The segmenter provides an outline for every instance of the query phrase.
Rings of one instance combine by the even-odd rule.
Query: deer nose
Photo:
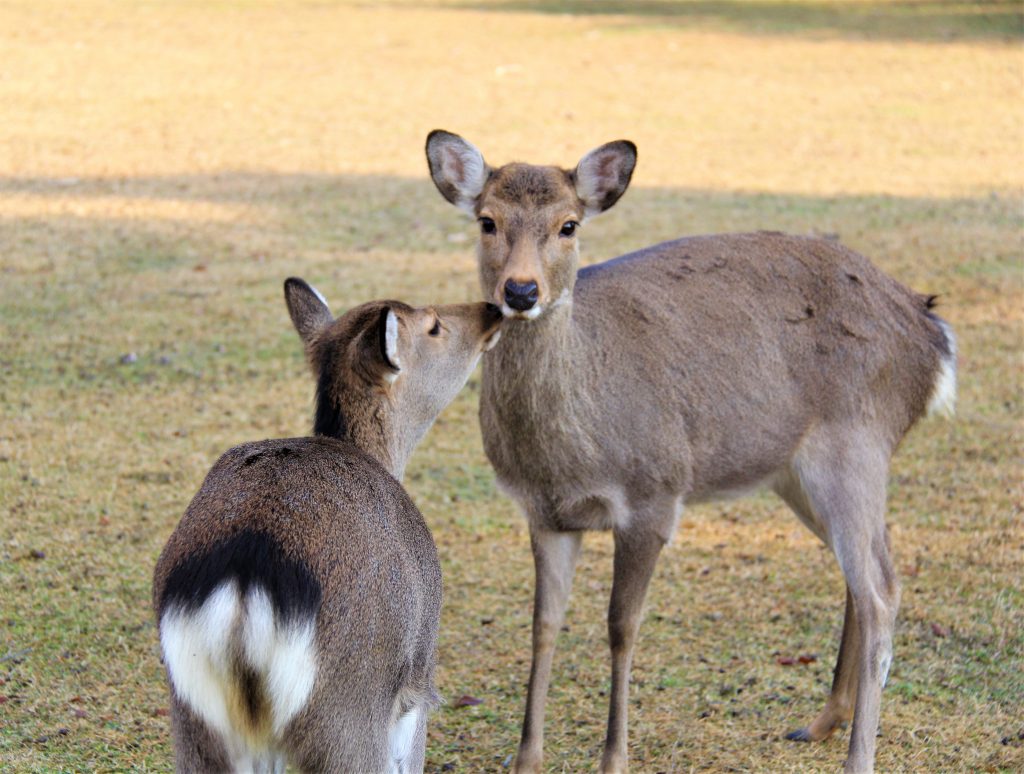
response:
[[[529,281],[525,283],[519,283],[511,279],[505,283],[504,292],[505,300],[508,306],[518,311],[525,311],[530,309],[536,304],[538,296],[538,288],[537,283],[533,281]]]

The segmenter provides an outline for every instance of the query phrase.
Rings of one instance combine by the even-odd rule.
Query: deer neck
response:
[[[484,359],[485,391],[500,405],[507,402],[515,406],[523,401],[544,400],[544,409],[570,411],[574,403],[573,375],[581,342],[573,318],[571,303],[565,303],[550,310],[539,318],[531,321],[510,320],[503,325],[501,342]]]
[[[419,423],[392,423],[391,417],[379,412],[354,425],[351,431],[350,440],[363,451],[375,459],[400,483],[403,479],[407,464],[415,449],[433,422]]]
[[[348,441],[379,463],[398,481],[402,481],[409,458],[431,423],[401,423],[396,427],[390,412],[382,405],[379,396],[366,403],[366,410],[350,405],[346,416],[342,416],[338,407],[333,408],[340,420],[328,427],[317,424],[314,429],[315,435],[322,435]]]

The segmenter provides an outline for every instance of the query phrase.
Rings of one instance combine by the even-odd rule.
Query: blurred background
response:
[[[927,421],[910,435],[894,464],[889,522],[905,592],[877,759],[881,771],[1024,769],[1024,669],[1021,358],[1024,311],[1024,20],[1022,3],[921,0],[819,0],[315,2],[15,2],[0,5],[0,588],[0,758],[9,770],[166,770],[171,766],[166,691],[150,604],[154,559],[210,466],[227,447],[246,440],[309,433],[313,385],[281,297],[284,277],[299,274],[323,290],[336,313],[373,297],[396,297],[415,304],[475,300],[474,226],[441,200],[427,174],[422,144],[431,128],[448,128],[476,144],[493,165],[516,160],[572,166],[589,148],[623,137],[639,145],[639,164],[626,197],[582,231],[586,263],[685,234],[764,228],[835,236],[920,292],[934,293],[960,340],[960,400],[956,422]],[[815,714],[828,693],[841,623],[844,587],[833,559],[776,499],[762,497],[693,508],[658,565],[635,663],[630,752],[635,771],[833,771],[845,759],[846,733],[820,746],[793,745],[780,737]],[[438,540],[447,587],[437,684],[448,702],[431,720],[428,771],[502,770],[516,746],[529,666],[532,569],[525,523],[495,487],[479,443],[476,377],[437,424],[413,460],[405,481]],[[611,581],[608,536],[588,538],[555,664],[546,742],[549,770],[573,772],[595,767],[602,742],[608,674],[604,613]]]

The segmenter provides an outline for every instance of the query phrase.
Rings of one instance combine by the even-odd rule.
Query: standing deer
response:
[[[431,532],[400,483],[408,457],[433,421],[464,384],[483,350],[498,340],[501,313],[486,303],[415,309],[397,301],[371,302],[334,320],[322,296],[300,279],[285,282],[286,303],[317,380],[314,437],[262,441],[231,448],[212,468],[161,555],[155,571],[154,600],[172,700],[172,728],[177,771],[283,771],[287,760],[304,771],[409,773],[423,770],[427,712],[436,701],[433,679],[441,600],[441,572]]]
[[[847,584],[845,621],[831,694],[819,716],[788,738],[820,741],[853,717],[847,772],[872,770],[882,688],[891,662],[893,627],[900,595],[884,517],[889,460],[901,438],[927,410],[951,411],[955,395],[955,343],[950,327],[931,312],[934,298],[917,295],[881,272],[864,257],[830,241],[765,232],[683,238],[578,270],[578,231],[584,220],[611,207],[629,186],[637,151],[630,141],[611,142],[588,153],[573,170],[516,163],[492,169],[472,144],[440,129],[428,135],[426,150],[431,176],[444,198],[479,220],[479,274],[485,297],[501,307],[506,319],[502,342],[484,365],[480,416],[485,449],[501,485],[520,505],[528,521],[536,572],[532,666],[516,771],[541,770],[543,721],[556,635],[562,625],[583,530],[611,530],[614,537],[614,575],[608,618],[613,683],[601,771],[616,772],[627,769],[627,699],[631,664],[646,590],[661,549],[672,537],[684,505],[765,486],[772,488],[835,554]]]

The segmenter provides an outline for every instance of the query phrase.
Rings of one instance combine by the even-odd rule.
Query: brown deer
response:
[[[629,184],[636,160],[636,147],[626,140],[606,144],[585,155],[573,170],[516,163],[492,169],[474,146],[450,132],[434,131],[426,141],[430,174],[444,198],[477,218],[479,273],[485,298],[500,306],[506,318],[502,342],[484,364],[480,414],[485,449],[501,485],[520,505],[528,521],[536,571],[532,666],[516,771],[539,771],[542,759],[543,719],[556,635],[562,624],[583,531],[611,530],[614,537],[614,574],[608,618],[613,683],[601,770],[622,772],[627,766],[627,703],[630,669],[645,594],[660,551],[673,535],[683,506],[764,486],[771,487],[834,552],[847,583],[846,614],[832,691],[821,714],[788,737],[819,741],[853,718],[847,771],[872,770],[882,688],[889,668],[900,587],[891,562],[885,515],[889,459],[907,430],[929,409],[951,410],[955,394],[955,343],[950,327],[931,312],[934,299],[916,294],[879,271],[864,257],[831,241],[766,232],[694,237],[667,242],[578,271],[579,224],[614,205]]]
[[[243,444],[228,451],[213,466],[162,553],[155,571],[154,601],[172,701],[172,730],[177,771],[283,771],[287,761],[304,771],[408,773],[423,770],[427,712],[436,702],[433,679],[441,600],[441,572],[431,532],[399,482],[414,446],[467,380],[482,351],[498,340],[501,313],[484,303],[415,309],[396,301],[369,302],[334,320],[321,295],[299,278],[285,282],[286,306],[305,346],[317,383],[314,436]]]

